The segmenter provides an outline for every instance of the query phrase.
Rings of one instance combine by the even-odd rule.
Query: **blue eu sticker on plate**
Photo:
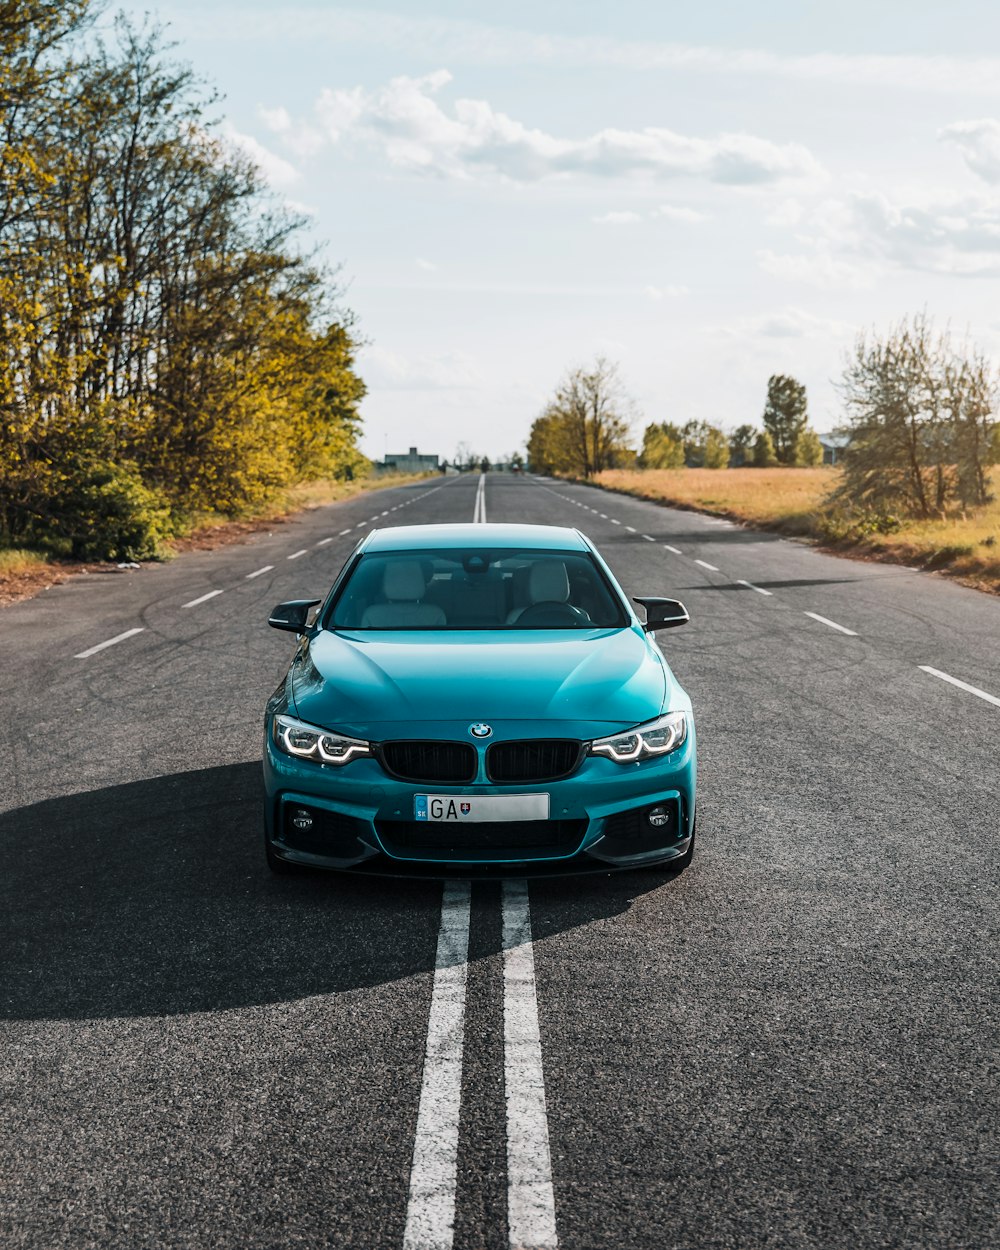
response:
[[[415,795],[415,820],[428,820],[428,795]]]

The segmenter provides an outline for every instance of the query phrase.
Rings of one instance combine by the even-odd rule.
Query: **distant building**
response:
[[[386,453],[384,460],[376,465],[378,472],[419,473],[440,471],[439,454],[419,453],[416,447],[410,447],[406,454],[392,454]]]
[[[839,461],[844,448],[848,445],[851,436],[845,431],[835,431],[827,434],[820,434],[819,439],[823,449],[823,464],[836,465]]]

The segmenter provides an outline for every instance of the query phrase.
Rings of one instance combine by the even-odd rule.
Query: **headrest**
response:
[[[383,592],[386,599],[392,602],[418,602],[425,592],[426,584],[424,574],[419,562],[412,560],[390,561],[386,563],[383,580]]]
[[[531,565],[529,579],[529,596],[532,603],[547,602],[566,602],[569,597],[570,589],[568,576],[565,564],[561,561],[553,559],[543,559]]]

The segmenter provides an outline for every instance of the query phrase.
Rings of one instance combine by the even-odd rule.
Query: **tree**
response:
[[[480,469],[481,473],[485,473],[489,472],[491,466],[489,458],[484,456],[480,462]]]
[[[590,368],[576,368],[568,374],[541,415],[533,424],[528,444],[528,459],[533,468],[546,472],[566,473],[586,478],[609,468],[626,455],[630,424],[628,414],[632,404],[621,380],[617,365],[599,357]]]
[[[809,467],[821,465],[823,461],[823,447],[817,432],[807,428],[799,432],[796,438],[793,453],[793,464],[800,467]]]
[[[704,463],[705,467],[711,469],[723,469],[728,466],[730,453],[728,440],[723,432],[713,426],[709,431],[705,444]]]
[[[337,308],[336,277],[303,253],[297,241],[302,222],[274,201],[253,165],[216,136],[208,98],[187,69],[172,64],[159,34],[118,21],[111,41],[81,43],[88,15],[86,0],[16,0],[0,6],[0,448],[0,538],[64,539],[78,551],[148,551],[176,520],[198,508],[235,513],[264,502],[282,487],[307,476],[348,476],[366,465],[356,447],[364,386],[355,371],[351,316]]]
[[[677,426],[667,423],[650,423],[644,430],[642,450],[640,454],[641,467],[648,469],[678,469],[684,467],[684,445],[682,432]]]
[[[764,430],[770,434],[778,463],[789,464],[794,462],[795,440],[807,423],[806,387],[788,375],[772,375],[768,382],[767,399],[763,415]]]
[[[769,432],[765,430],[758,433],[753,446],[753,466],[758,467],[773,467],[778,463],[772,438]]]
[[[728,441],[723,431],[705,421],[693,420],[686,423],[681,432],[683,440],[685,464],[689,467],[725,467],[728,462]]]
[[[841,386],[849,417],[849,441],[843,452],[844,479],[838,496],[859,508],[900,511],[921,517],[944,514],[951,502],[968,508],[989,502],[987,470],[996,459],[993,442],[996,426],[997,378],[995,369],[975,349],[956,350],[948,334],[938,334],[924,315],[900,321],[883,337],[861,334],[846,364]]]
[[[757,431],[752,425],[742,424],[729,436],[730,464],[735,467],[739,467],[749,464],[752,458],[752,450]]]

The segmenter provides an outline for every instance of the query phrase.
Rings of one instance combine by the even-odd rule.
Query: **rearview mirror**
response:
[[[675,599],[660,597],[635,597],[633,601],[644,607],[647,619],[643,627],[645,632],[676,627],[689,623],[690,617],[684,605]]]
[[[277,605],[271,612],[267,623],[272,627],[302,635],[308,630],[307,622],[310,610],[323,601],[319,599],[299,600],[285,602]]]

